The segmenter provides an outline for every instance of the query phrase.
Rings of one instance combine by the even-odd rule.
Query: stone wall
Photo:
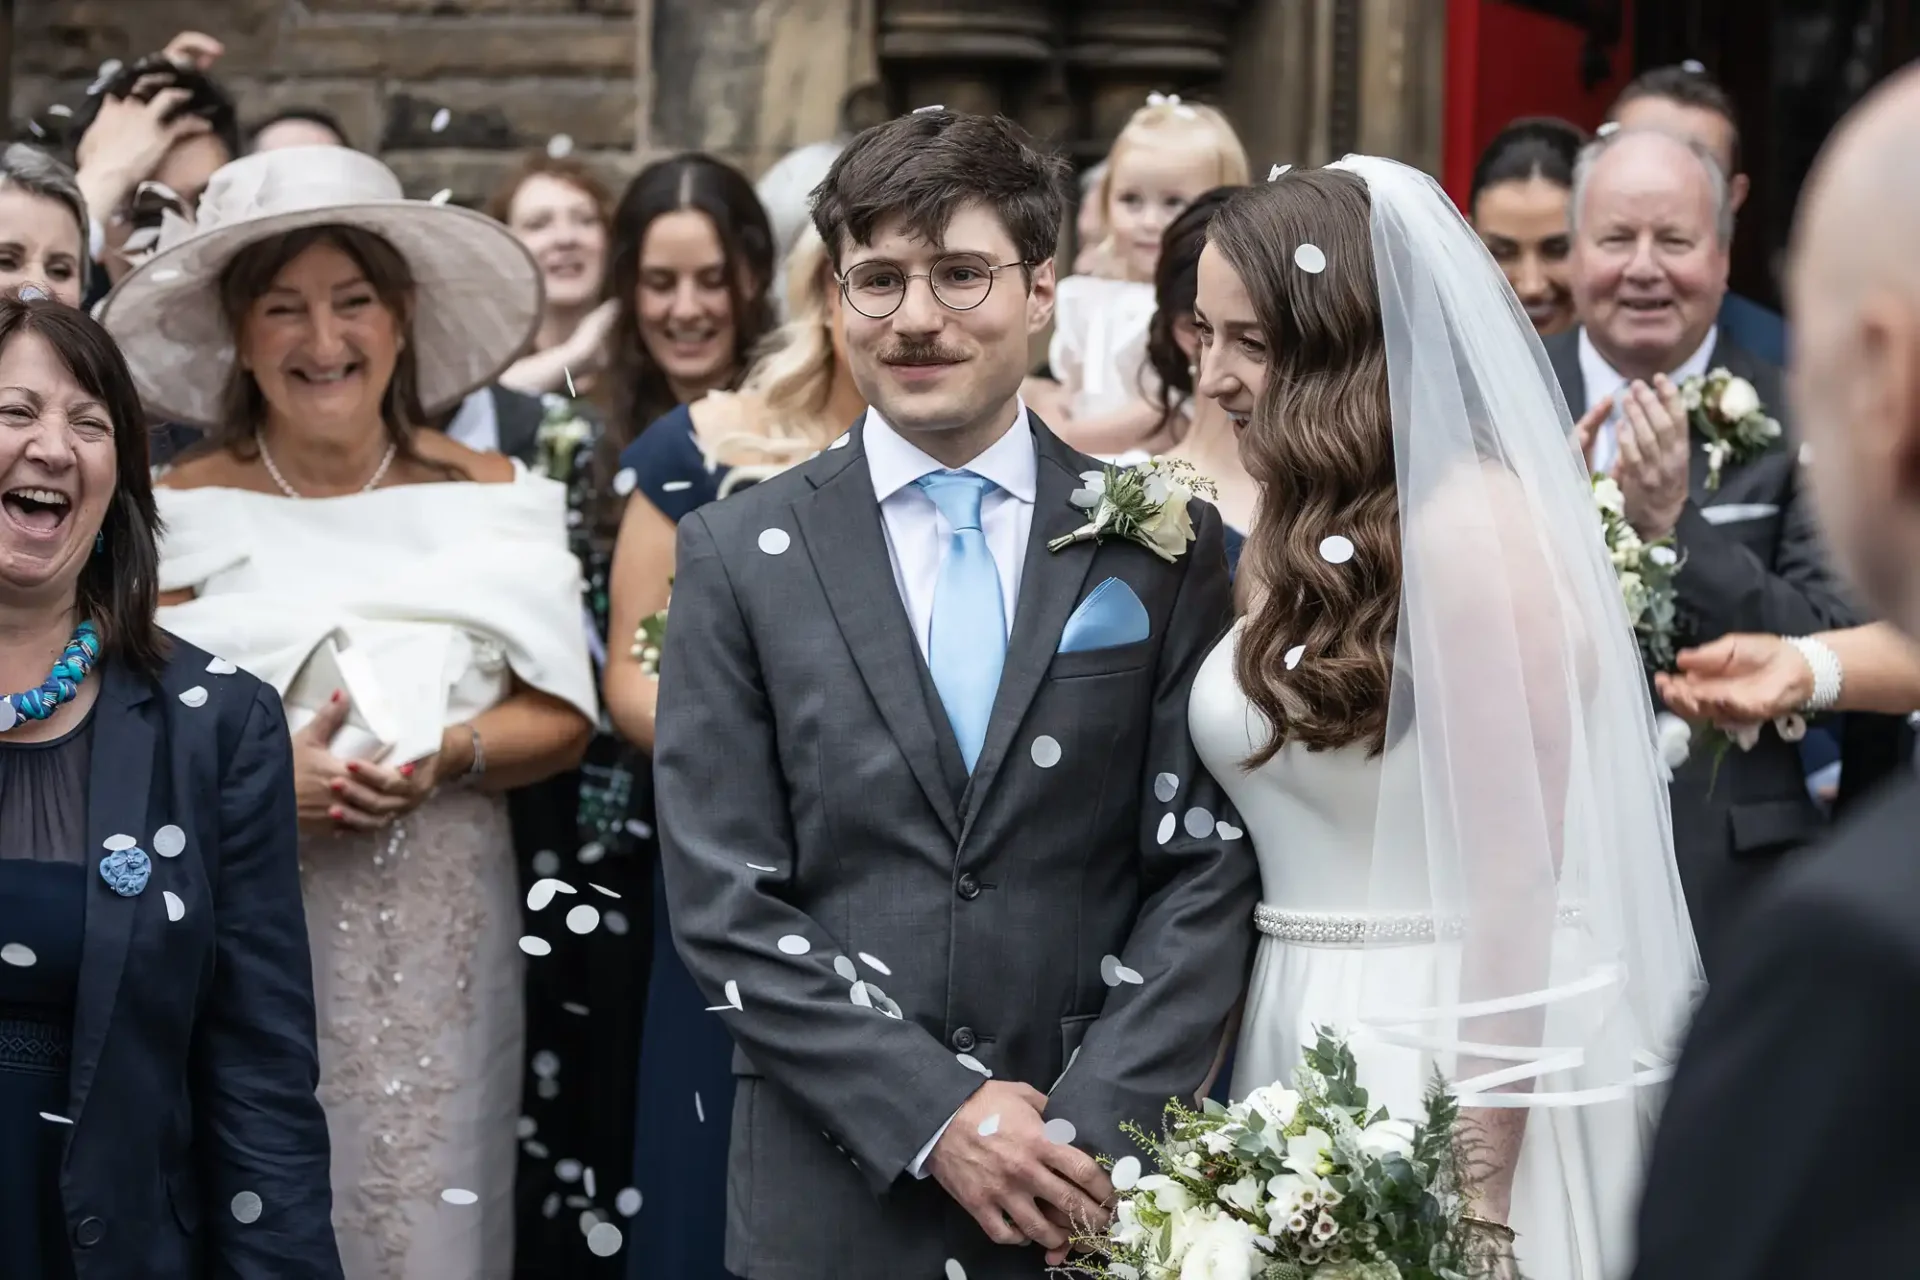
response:
[[[77,104],[105,59],[128,60],[156,50],[179,29],[203,30],[223,40],[228,52],[214,73],[238,98],[243,125],[289,105],[315,105],[339,116],[356,146],[380,153],[417,197],[448,187],[458,202],[479,203],[524,148],[544,147],[559,133],[616,183],[635,167],[639,108],[636,4],[650,10],[655,0],[15,0],[11,110],[17,133],[54,103]],[[431,127],[442,107],[448,111],[442,131]]]

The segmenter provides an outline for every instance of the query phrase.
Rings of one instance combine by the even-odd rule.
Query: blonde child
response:
[[[1153,388],[1143,385],[1148,325],[1155,310],[1154,277],[1165,227],[1197,196],[1218,186],[1247,184],[1250,172],[1245,150],[1227,120],[1214,108],[1183,103],[1176,97],[1153,94],[1120,131],[1104,162],[1105,173],[1095,193],[1104,214],[1105,234],[1097,249],[1101,274],[1075,274],[1060,281],[1049,360],[1058,387],[1041,382],[1030,388],[1030,399],[1064,439],[1085,452],[1108,458],[1155,445],[1160,421]]]

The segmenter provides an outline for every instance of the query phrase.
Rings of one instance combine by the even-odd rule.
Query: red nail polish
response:
[[[337,690],[332,693],[330,699],[330,703],[336,703],[340,701],[343,695],[341,691]]]
[[[335,806],[329,809],[329,817],[337,822],[344,817],[344,809],[339,806]]]
[[[402,777],[412,778],[415,770],[415,766],[411,762],[400,767],[398,771]]]
[[[337,793],[343,793],[346,785],[344,780],[336,779],[329,783],[330,789]]]
[[[360,772],[360,764],[356,761],[350,761],[345,765],[348,771],[356,775]]]

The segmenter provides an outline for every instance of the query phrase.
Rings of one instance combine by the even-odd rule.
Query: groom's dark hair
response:
[[[861,132],[838,157],[813,195],[813,220],[837,270],[845,243],[868,244],[881,221],[900,216],[913,233],[937,244],[959,208],[979,202],[991,208],[1008,231],[1023,262],[1033,266],[1054,256],[1067,206],[1065,160],[1038,147],[1022,127],[1004,118],[929,108],[899,117]]]

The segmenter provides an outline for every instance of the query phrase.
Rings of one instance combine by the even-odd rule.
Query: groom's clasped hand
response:
[[[1106,1225],[1113,1188],[1105,1172],[1091,1157],[1069,1144],[1056,1142],[1044,1131],[1047,1096],[1023,1083],[989,1081],[976,1091],[954,1117],[927,1159],[927,1170],[961,1206],[969,1211],[993,1242],[1018,1246],[1031,1240],[1048,1248],[1050,1264],[1063,1259],[1073,1236],[1098,1231]]]

